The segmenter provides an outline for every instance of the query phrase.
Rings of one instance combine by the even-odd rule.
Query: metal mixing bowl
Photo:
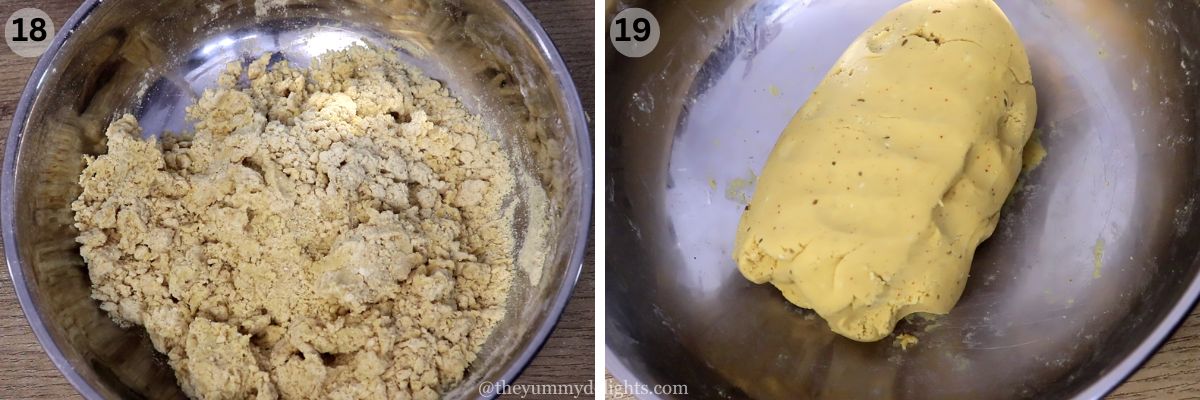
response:
[[[662,0],[610,3],[609,18],[626,5],[647,8],[661,24],[661,42],[646,58],[630,59],[608,50],[607,158],[607,366],[617,378],[649,384],[688,384],[690,394],[703,397],[936,399],[943,398],[1096,398],[1110,391],[1150,356],[1193,307],[1200,289],[1197,273],[1200,232],[1196,200],[1200,183],[1200,128],[1200,5],[1192,1],[998,0],[1026,44],[1038,92],[1038,133],[1049,154],[1041,166],[1022,178],[1022,186],[1005,206],[997,233],[978,249],[965,293],[950,315],[933,320],[901,322],[897,330],[918,336],[920,343],[904,351],[889,340],[863,344],[834,335],[821,318],[788,304],[773,286],[752,284],[740,275],[730,255],[741,210],[739,182],[760,171],[778,135],[852,39],[902,0],[711,1],[707,0]]]
[[[256,1],[214,0],[120,1],[88,1],[63,25],[48,52],[39,61],[17,107],[6,150],[0,195],[5,254],[19,300],[38,339],[61,372],[86,398],[182,398],[171,369],[153,349],[142,328],[119,329],[90,297],[88,274],[77,249],[69,204],[77,195],[82,155],[103,153],[102,132],[114,115],[129,111],[138,117],[148,135],[184,128],[183,108],[214,83],[217,73],[231,60],[249,61],[266,51],[303,66],[313,56],[358,42],[398,46],[401,57],[423,68],[432,77],[443,81],[472,111],[483,115],[486,130],[497,136],[505,149],[518,158],[517,167],[541,176],[560,212],[550,223],[548,254],[539,283],[517,285],[510,298],[509,315],[496,330],[462,382],[446,394],[452,398],[477,397],[480,382],[511,381],[533,356],[554,325],[579,275],[589,220],[592,176],[587,126],[580,102],[566,68],[536,20],[516,0]],[[523,241],[523,222],[517,221],[518,241]]]

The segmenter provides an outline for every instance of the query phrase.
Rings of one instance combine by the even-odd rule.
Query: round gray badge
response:
[[[13,52],[23,57],[38,57],[47,50],[55,35],[55,28],[51,19],[44,11],[34,8],[24,8],[13,13],[7,20],[4,31],[6,43]]]
[[[659,25],[655,17],[647,10],[640,8],[627,8],[616,15],[611,22],[609,29],[609,35],[611,43],[618,52],[627,57],[634,58],[642,57],[650,53],[656,46],[660,38]]]

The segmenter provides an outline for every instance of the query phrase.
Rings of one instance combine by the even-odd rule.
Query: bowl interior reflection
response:
[[[735,228],[752,187],[739,187],[760,171],[778,135],[850,41],[901,0],[787,1],[644,1],[663,27],[657,50],[642,59],[613,58],[608,86],[609,190],[607,225],[610,257],[607,268],[607,340],[610,366],[619,376],[653,384],[689,384],[693,393],[762,398],[983,398],[1099,396],[1116,385],[1151,353],[1192,305],[1196,297],[1198,221],[1194,211],[1198,187],[1196,109],[1197,40],[1200,6],[1157,2],[998,0],[1026,43],[1038,91],[1039,115],[1036,132],[1050,156],[1022,180],[1005,208],[997,232],[977,251],[966,293],[948,317],[902,322],[896,331],[918,336],[920,343],[904,351],[891,340],[862,344],[833,335],[821,318],[787,303],[774,287],[751,284],[740,275],[731,257]]]
[[[89,1],[61,28],[68,36],[49,51],[34,74],[16,115],[5,166],[5,244],[10,269],[35,333],[69,381],[89,398],[182,398],[172,372],[140,328],[120,329],[90,300],[86,267],[78,255],[70,203],[77,195],[83,155],[103,153],[102,133],[113,117],[129,111],[139,118],[147,136],[184,129],[184,108],[215,83],[216,76],[229,61],[249,62],[265,52],[303,67],[315,55],[358,43],[397,49],[402,59],[423,68],[428,75],[443,82],[470,110],[483,116],[485,130],[497,137],[519,168],[540,178],[558,209],[549,226],[550,243],[540,280],[532,283],[522,275],[510,299],[509,316],[499,325],[462,382],[446,394],[452,397],[474,397],[480,382],[511,380],[531,357],[551,330],[578,276],[588,221],[590,187],[590,155],[583,113],[567,72],[535,20],[515,1],[390,0],[386,1],[295,1],[279,7],[257,7],[253,1],[166,0],[161,2]],[[525,224],[518,218],[515,235],[522,245]],[[519,193],[517,215],[525,213]]]

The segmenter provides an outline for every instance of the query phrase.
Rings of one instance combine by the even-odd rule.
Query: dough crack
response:
[[[783,253],[779,261],[785,261],[789,262],[794,260],[802,254],[808,248],[807,244],[797,243],[795,248],[787,247],[786,246],[781,248]]]
[[[946,39],[933,32],[926,31],[922,29],[920,29],[904,36],[906,38],[917,38],[933,44],[939,47],[945,44],[957,42],[964,42],[976,45],[982,47],[979,43],[968,39],[960,38]]]
[[[1019,84],[1026,86],[1033,86],[1032,80],[1023,80],[1019,77],[1011,65],[1008,69],[1008,74],[1012,77],[1013,81]]]
[[[857,244],[848,251],[839,254],[834,256],[832,260],[832,265],[833,276],[836,280],[838,275],[841,267],[842,267],[843,263],[848,256],[858,250],[863,244]]]

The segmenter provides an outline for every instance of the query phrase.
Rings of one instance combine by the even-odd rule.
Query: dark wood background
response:
[[[33,335],[16,299],[6,268],[0,268],[0,399],[75,399],[80,397],[51,363]],[[515,384],[585,384],[593,378],[595,362],[594,327],[594,271],[593,244],[590,240],[582,276],[552,336]],[[591,122],[594,111],[594,4],[586,0],[525,0],[526,5],[537,17],[556,45],[569,68]],[[0,48],[0,149],[6,138],[20,93],[36,62],[35,58],[19,58],[6,47]],[[24,7],[35,7],[47,12],[57,27],[64,23],[82,0],[0,0],[0,18],[6,19],[13,12]]]

